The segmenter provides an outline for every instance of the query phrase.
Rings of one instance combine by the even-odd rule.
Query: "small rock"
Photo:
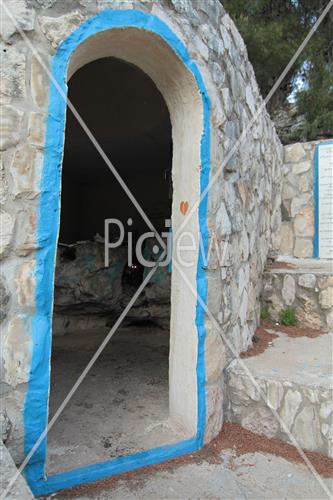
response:
[[[315,287],[316,282],[316,278],[314,274],[308,273],[307,274],[303,274],[299,277],[298,282],[299,285],[305,288],[307,288],[311,289]]]

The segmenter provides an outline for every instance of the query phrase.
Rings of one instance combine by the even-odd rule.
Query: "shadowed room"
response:
[[[150,230],[141,216],[73,115],[68,109],[62,176],[61,219],[56,262],[53,326],[53,342],[51,368],[50,419],[150,270],[139,262],[134,249],[139,236]],[[157,270],[48,436],[48,472],[53,473],[174,442],[183,436],[169,424],[168,366],[170,315],[170,274],[168,266]],[[158,232],[166,231],[165,224],[171,218],[172,188],[171,174],[172,162],[172,144],[170,116],[164,100],[153,81],[137,67],[115,58],[103,58],[88,64],[77,71],[68,83],[69,98],[120,175]],[[125,228],[123,242],[109,250],[109,266],[105,268],[105,219],[118,219]],[[148,238],[142,246],[144,258],[149,261],[156,260],[156,239]],[[114,243],[119,240],[119,227],[115,224],[109,224],[109,242]]]

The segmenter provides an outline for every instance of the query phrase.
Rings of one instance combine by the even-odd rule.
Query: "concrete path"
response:
[[[148,499],[156,500],[169,499],[219,499],[228,500],[263,499],[318,500],[330,498],[316,479],[305,466],[291,463],[284,459],[276,456],[259,453],[250,453],[237,457],[230,449],[222,452],[220,456],[223,463],[214,464],[206,462],[178,465],[172,468],[168,466],[165,470],[154,469],[149,471],[136,472],[111,482],[109,487],[106,483],[101,487],[94,488],[90,487],[78,493],[59,494],[54,498],[78,498],[83,500],[94,499],[102,500],[111,499],[127,500]],[[333,497],[333,487],[332,480],[320,478],[330,491]]]

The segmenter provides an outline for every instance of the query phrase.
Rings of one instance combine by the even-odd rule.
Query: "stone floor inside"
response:
[[[150,326],[120,328],[107,346],[51,430],[48,435],[47,462],[47,471],[48,475],[111,459],[118,456],[125,455],[180,441],[185,437],[181,430],[173,427],[169,422],[168,378],[169,332]],[[101,343],[108,331],[92,330],[74,333],[54,338],[51,369],[50,414],[51,418]]]

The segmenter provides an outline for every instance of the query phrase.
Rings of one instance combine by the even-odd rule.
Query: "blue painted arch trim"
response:
[[[51,82],[50,87],[44,163],[41,184],[41,192],[37,228],[37,237],[38,249],[36,257],[36,309],[33,320],[32,338],[33,346],[31,369],[24,411],[25,441],[25,453],[29,452],[47,425],[50,370],[52,306],[53,302],[54,270],[60,214],[61,169],[64,140],[66,105],[57,88]],[[192,439],[93,465],[45,478],[44,473],[46,454],[46,439],[41,445],[31,459],[26,468],[26,477],[35,494],[45,494],[86,482],[89,482],[143,466],[156,463],[198,450],[203,446],[206,417],[205,370],[204,347],[205,337],[204,310],[197,302],[196,311],[196,323],[198,335],[197,374],[197,392],[198,412],[196,436]],[[201,140],[200,192],[204,191],[208,184],[210,171],[210,100],[199,70],[190,57],[183,43],[164,22],[155,16],[134,10],[119,11],[107,10],[89,19],[76,29],[59,47],[52,60],[51,71],[54,78],[67,96],[66,84],[67,68],[71,56],[76,48],[87,39],[97,33],[114,28],[134,27],[143,29],[157,35],[167,43],[194,77],[202,98],[203,112],[203,132]],[[208,231],[206,219],[207,194],[200,203],[198,214],[200,231],[204,252],[199,252],[197,271],[197,293],[206,304],[207,297],[207,280],[204,269],[203,255],[207,254],[208,242]]]

